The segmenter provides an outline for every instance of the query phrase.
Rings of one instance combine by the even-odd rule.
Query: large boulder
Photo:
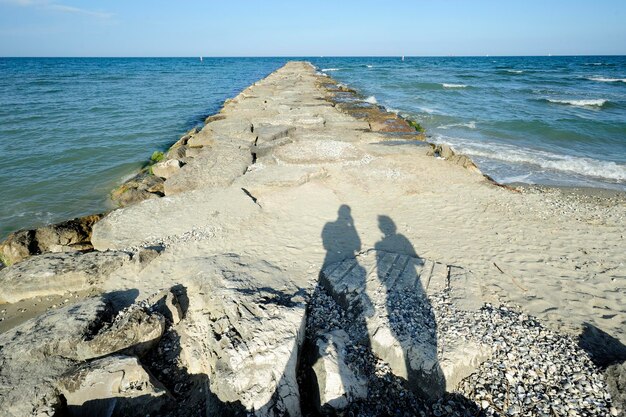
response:
[[[102,218],[105,214],[98,214],[78,218],[46,226],[37,229],[17,231],[8,236],[6,240],[0,244],[0,258],[7,266],[21,261],[33,255],[49,252],[82,251],[93,249],[90,241],[93,225]]]
[[[0,270],[0,303],[5,302],[12,303],[34,297],[62,294],[68,291],[79,291],[88,289],[96,286],[118,269],[131,262],[131,254],[119,251],[81,253],[76,252],[64,253],[51,253],[32,257],[10,267]]]
[[[84,253],[77,252],[59,253],[52,253],[35,256],[5,269],[0,270],[0,302],[14,303],[29,298],[64,294],[68,292],[73,292],[96,289],[104,284],[106,280],[116,273],[131,274],[138,273],[158,256],[163,248],[155,247],[148,247],[130,251],[95,251]]]
[[[20,417],[32,415],[52,415],[61,403],[53,383],[63,374],[72,369],[76,362],[76,347],[93,334],[94,329],[104,316],[110,315],[110,308],[107,302],[100,298],[92,298],[57,310],[53,310],[26,322],[0,335],[0,409],[3,415],[9,417]]]
[[[298,385],[296,377],[299,350],[304,335],[305,313],[305,302],[300,289],[293,284],[286,273],[265,262],[252,260],[233,255],[221,255],[208,258],[189,259],[185,261],[185,269],[192,278],[188,283],[189,306],[185,320],[177,329],[181,335],[182,359],[189,373],[207,375],[211,394],[207,398],[208,415],[301,416]]]
[[[75,304],[47,312],[20,325],[0,335],[0,408],[6,416],[51,415],[63,407],[57,383],[63,375],[71,375],[83,362],[117,353],[143,355],[158,342],[165,328],[165,318],[144,304],[135,304],[117,313],[111,300],[107,297],[87,298]],[[123,388],[127,390],[131,388],[114,382],[120,370],[109,373],[101,371],[93,375],[108,376],[99,382],[109,389]],[[80,373],[65,380],[76,380],[80,386],[82,380],[95,380]],[[145,381],[143,375],[136,365],[133,372],[141,374],[138,381]],[[67,382],[63,385],[65,390],[74,391]],[[133,381],[134,376],[122,377],[123,381]]]

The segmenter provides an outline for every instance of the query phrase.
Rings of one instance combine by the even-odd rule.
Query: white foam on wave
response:
[[[589,77],[588,80],[600,82],[610,83],[621,82],[626,83],[626,78],[616,78],[598,77]]]
[[[548,102],[558,104],[562,104],[574,106],[579,107],[602,107],[609,101],[605,99],[592,99],[570,100],[547,99]]]
[[[626,182],[626,165],[608,161],[602,161],[590,158],[561,155],[539,150],[521,148],[509,145],[470,141],[463,139],[437,135],[435,142],[446,143],[452,146],[458,151],[471,157],[478,157],[515,164],[528,165],[560,172],[607,180],[617,182]]]
[[[371,104],[376,104],[378,103],[377,100],[374,96],[370,96],[363,100],[364,101]]]
[[[457,123],[439,126],[438,128],[441,129],[447,129],[455,127],[465,127],[471,129],[476,129],[476,123],[475,121],[471,121],[467,123]]]
[[[442,86],[445,88],[466,88],[467,86],[468,85],[460,84],[456,84],[442,83]]]
[[[507,69],[506,72],[517,74],[521,74],[525,72],[522,70]]]
[[[366,65],[367,68],[373,68],[373,65]]]
[[[330,72],[339,71],[342,69],[338,68],[327,68],[325,69],[320,70],[323,72]]]

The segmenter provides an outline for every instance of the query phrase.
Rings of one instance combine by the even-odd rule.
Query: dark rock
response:
[[[141,172],[134,177],[123,184],[111,193],[111,199],[121,207],[132,205],[144,200],[161,197],[164,195],[163,188],[164,180],[147,172]]]
[[[32,230],[22,230],[11,234],[5,241],[0,244],[0,257],[7,266],[23,260],[30,256],[50,252],[85,251],[93,249],[91,242],[91,236],[93,225],[102,218],[105,214],[98,214],[78,218]]]

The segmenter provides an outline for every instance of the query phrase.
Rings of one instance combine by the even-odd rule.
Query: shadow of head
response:
[[[381,231],[386,236],[390,236],[395,235],[397,231],[397,227],[394,222],[389,216],[383,215],[378,215],[378,226]]]

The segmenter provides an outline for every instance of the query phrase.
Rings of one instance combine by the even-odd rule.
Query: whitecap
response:
[[[476,123],[475,121],[471,121],[467,123],[457,123],[439,126],[437,127],[440,129],[448,129],[454,127],[465,127],[471,129],[476,129]]]
[[[341,69],[339,68],[327,68],[325,69],[320,70],[323,72],[329,72],[338,71]]]
[[[545,169],[591,177],[617,182],[626,182],[626,165],[608,161],[603,161],[590,158],[556,154],[549,152],[532,149],[527,149],[504,145],[485,142],[480,143],[463,139],[437,135],[435,141],[439,143],[445,143],[451,146],[456,150],[471,157],[476,157],[517,164],[534,166]]]
[[[589,77],[586,79],[593,81],[609,83],[621,82],[626,83],[626,78],[613,78],[601,77],[597,76],[599,77]]]
[[[522,70],[507,69],[506,72],[517,74],[520,74],[525,72]]]
[[[367,68],[373,68],[373,65],[366,65]]]
[[[377,101],[375,97],[373,96],[369,96],[369,97],[363,100],[364,101],[371,104],[377,104]]]
[[[468,85],[460,84],[452,84],[444,83],[441,85],[445,88],[466,88],[467,86]]]
[[[558,104],[562,104],[574,106],[579,107],[602,107],[609,101],[604,99],[592,99],[570,100],[547,99],[548,102]]]

